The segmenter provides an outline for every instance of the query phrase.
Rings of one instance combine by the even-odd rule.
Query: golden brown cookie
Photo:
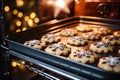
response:
[[[61,43],[56,43],[49,45],[45,50],[46,52],[60,56],[68,56],[70,54],[71,50],[71,48],[66,46],[65,44]]]
[[[119,39],[113,35],[106,35],[108,36],[104,36],[102,39],[103,42],[105,42],[109,43],[113,45],[118,44]]]
[[[120,31],[116,31],[112,34],[115,36],[120,38]]]
[[[94,53],[88,50],[81,50],[77,49],[77,50],[73,52],[69,55],[69,59],[75,61],[83,63],[94,63],[98,58],[98,56]]]
[[[95,40],[100,39],[100,35],[93,32],[86,32],[88,33],[83,33],[82,35],[85,39],[90,40]]]
[[[98,67],[108,71],[120,72],[120,57],[114,57],[110,56],[108,57],[104,57],[99,60]]]
[[[73,36],[75,37],[71,37],[69,38],[67,43],[70,45],[74,46],[78,46],[87,44],[88,43],[87,40],[80,36]]]
[[[66,28],[68,29],[65,29],[60,32],[61,36],[70,37],[75,36],[77,34],[76,30],[70,28]]]
[[[111,46],[111,44],[105,42],[99,41],[101,42],[95,42],[91,44],[90,43],[90,48],[89,49],[94,52],[100,53],[104,53],[113,52],[114,48],[115,47]]]
[[[120,54],[120,48],[118,51],[118,54]]]
[[[60,36],[55,34],[47,34],[43,36],[42,35],[41,41],[45,42],[46,43],[52,43],[60,41]]]
[[[33,39],[35,40],[30,40],[25,42],[24,45],[30,47],[37,49],[41,49],[45,47],[47,45],[45,43],[40,41],[41,40],[37,40]]]
[[[107,28],[103,27],[99,28],[93,28],[93,32],[101,35],[106,35],[111,33],[111,30]]]
[[[75,28],[79,31],[86,32],[87,31],[91,31],[92,29],[92,25],[86,24],[80,24]]]

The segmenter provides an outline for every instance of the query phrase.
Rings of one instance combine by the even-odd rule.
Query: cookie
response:
[[[120,72],[120,57],[114,57],[110,56],[108,57],[104,57],[99,60],[98,67],[108,71]]]
[[[105,42],[99,41],[101,42],[95,42],[91,44],[90,45],[89,49],[94,52],[100,53],[104,53],[113,52],[114,48],[111,44]]]
[[[80,24],[75,28],[79,31],[86,32],[87,31],[91,31],[92,29],[92,25],[84,24]]]
[[[61,36],[70,37],[75,36],[77,34],[76,30],[70,28],[66,28],[68,29],[65,29],[60,32]]]
[[[77,49],[77,50],[73,52],[69,55],[69,59],[74,61],[84,63],[84,64],[87,63],[94,63],[98,58],[98,56],[94,53],[88,50],[81,50]]]
[[[47,45],[45,43],[40,41],[41,40],[37,40],[33,39],[35,40],[30,40],[25,42],[24,45],[30,47],[37,49],[41,49],[45,47]]]
[[[90,40],[96,40],[100,39],[100,35],[93,32],[86,32],[88,33],[83,33],[82,35],[85,39]]]
[[[116,37],[119,37],[120,39],[120,31],[116,31],[112,34]]]
[[[105,42],[109,43],[113,45],[118,44],[119,40],[118,38],[113,35],[106,35],[108,36],[104,36],[102,39],[103,42]]]
[[[55,55],[62,56],[68,56],[70,54],[71,50],[71,48],[66,46],[65,44],[61,43],[55,43],[50,45],[44,50],[47,52]]]
[[[78,36],[73,36],[75,37],[70,37],[67,42],[69,45],[76,46],[84,45],[88,43],[88,41],[82,37]]]
[[[120,48],[118,51],[118,54],[120,54]]]
[[[55,34],[47,34],[43,36],[42,35],[41,41],[45,42],[46,43],[52,43],[60,41],[60,36]]]
[[[101,34],[99,35],[104,35],[111,34],[111,30],[107,28],[103,27],[99,28],[94,28],[92,29],[94,33]]]

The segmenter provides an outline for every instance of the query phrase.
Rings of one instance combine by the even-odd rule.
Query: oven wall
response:
[[[119,3],[120,5],[120,0],[112,1],[114,0],[110,0],[108,1],[110,2],[106,2],[109,0],[104,0],[105,1],[99,0],[97,1],[99,2],[89,2],[91,0],[88,0],[88,2],[82,1],[78,3],[76,1],[75,3],[75,7],[74,12],[75,16],[79,16],[83,15],[88,16],[94,16],[107,18],[116,19],[120,19],[120,6]]]

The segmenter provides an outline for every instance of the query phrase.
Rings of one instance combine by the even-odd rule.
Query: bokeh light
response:
[[[9,6],[5,6],[4,8],[5,12],[7,12],[11,9],[10,8]]]
[[[30,15],[30,19],[31,17],[32,19],[36,17],[36,13],[34,12],[33,11]]]

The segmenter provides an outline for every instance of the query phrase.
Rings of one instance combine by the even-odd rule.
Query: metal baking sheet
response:
[[[119,78],[120,73],[106,71],[95,66],[87,64],[84,64],[72,61],[65,58],[60,57],[47,53],[43,50],[39,50],[28,47],[23,45],[24,42],[28,40],[35,39],[40,39],[42,35],[43,35],[47,33],[54,33],[58,32],[66,27],[66,26],[73,27],[74,24],[82,23],[87,24],[94,25],[107,26],[113,30],[117,30],[120,29],[119,25],[120,23],[120,21],[116,20],[100,18],[87,16],[78,16],[76,17],[72,17],[61,20],[55,21],[54,20],[49,22],[45,23],[39,25],[34,28],[18,33],[14,33],[7,36],[6,39],[7,42],[10,49],[11,49],[25,55],[36,59],[42,61],[46,63],[57,67],[67,71],[70,72],[71,72],[77,75],[81,75],[95,79],[110,80],[118,80]]]

